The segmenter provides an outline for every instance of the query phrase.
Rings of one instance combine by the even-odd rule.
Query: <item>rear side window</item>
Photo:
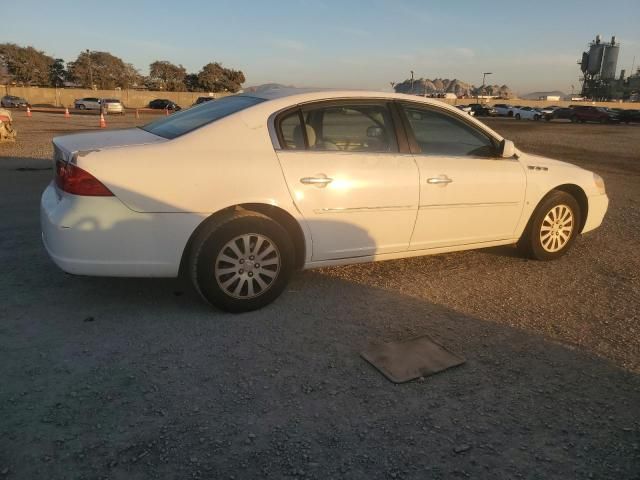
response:
[[[140,128],[159,136],[170,139],[178,137],[217,120],[255,105],[264,101],[263,99],[246,96],[229,96],[213,102],[204,102],[197,106],[179,112],[172,115],[150,123]]]
[[[415,107],[408,105],[403,105],[403,111],[413,132],[420,153],[424,155],[449,156],[496,157],[496,149],[491,139],[483,132],[450,114],[421,107]]]
[[[284,117],[280,122],[280,129],[282,142],[284,148],[294,150],[305,150],[305,140],[301,125],[299,110],[296,110]]]
[[[386,103],[341,103],[329,102],[302,106],[302,119],[298,110],[289,114],[279,121],[279,134],[283,148],[298,150],[360,152],[385,153],[398,151],[398,145],[395,134],[395,128],[391,117],[391,113]]]

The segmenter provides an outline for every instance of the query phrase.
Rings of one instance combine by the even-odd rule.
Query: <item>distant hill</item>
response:
[[[520,96],[521,99],[533,100],[537,100],[541,97],[548,96],[560,96],[561,100],[567,95],[563,92],[559,91],[543,91],[541,92],[533,92],[526,94]]]
[[[408,79],[394,86],[396,92],[420,95],[429,95],[449,93],[453,93],[458,96],[474,97],[476,94],[483,95],[494,95],[503,98],[511,98],[515,95],[507,85],[486,85],[482,89],[472,84],[456,79],[442,79],[440,78],[432,79],[419,78],[412,81]]]
[[[274,89],[291,88],[295,88],[291,85],[285,85],[277,83],[268,83],[255,86],[246,87],[242,90],[245,92],[252,93],[258,93]]]

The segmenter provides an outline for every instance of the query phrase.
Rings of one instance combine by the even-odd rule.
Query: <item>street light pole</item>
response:
[[[483,72],[483,80],[481,89],[483,92],[484,93],[485,82],[486,78],[487,75],[491,75],[493,73],[491,72]],[[479,100],[479,95],[477,95],[477,103],[479,103],[478,98]]]

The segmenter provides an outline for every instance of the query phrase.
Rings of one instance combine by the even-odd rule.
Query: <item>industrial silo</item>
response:
[[[594,75],[600,73],[600,71],[604,54],[605,46],[604,44],[600,43],[598,38],[598,40],[590,45],[588,60],[587,73]]]
[[[617,44],[614,37],[612,37],[610,45],[606,45],[604,52],[602,63],[601,76],[602,80],[610,80],[615,78],[617,63],[619,52],[619,44]]]
[[[587,71],[589,59],[589,55],[588,52],[583,52],[582,54],[582,58],[580,64],[581,71],[584,73]]]

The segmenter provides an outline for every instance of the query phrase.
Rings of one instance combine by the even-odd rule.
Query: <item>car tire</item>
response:
[[[513,112],[511,111],[510,110],[507,114],[508,117],[513,117]]]
[[[83,104],[80,104],[76,107],[80,110],[85,110],[86,108],[87,107]]]
[[[278,223],[269,217],[256,212],[240,210],[206,226],[197,234],[192,244],[189,265],[191,281],[197,292],[210,304],[225,311],[237,313],[255,310],[264,307],[276,299],[286,287],[294,268],[294,248],[288,232]]]
[[[540,203],[532,215],[524,232],[518,243],[518,247],[523,255],[532,259],[544,261],[553,260],[562,256],[569,250],[578,234],[581,223],[581,212],[577,200],[571,195],[561,190],[552,190]]]
[[[540,115],[534,115],[534,119],[535,121],[539,121],[540,119]]]
[[[521,120],[521,116],[519,113],[515,115],[515,119],[517,120]]]

